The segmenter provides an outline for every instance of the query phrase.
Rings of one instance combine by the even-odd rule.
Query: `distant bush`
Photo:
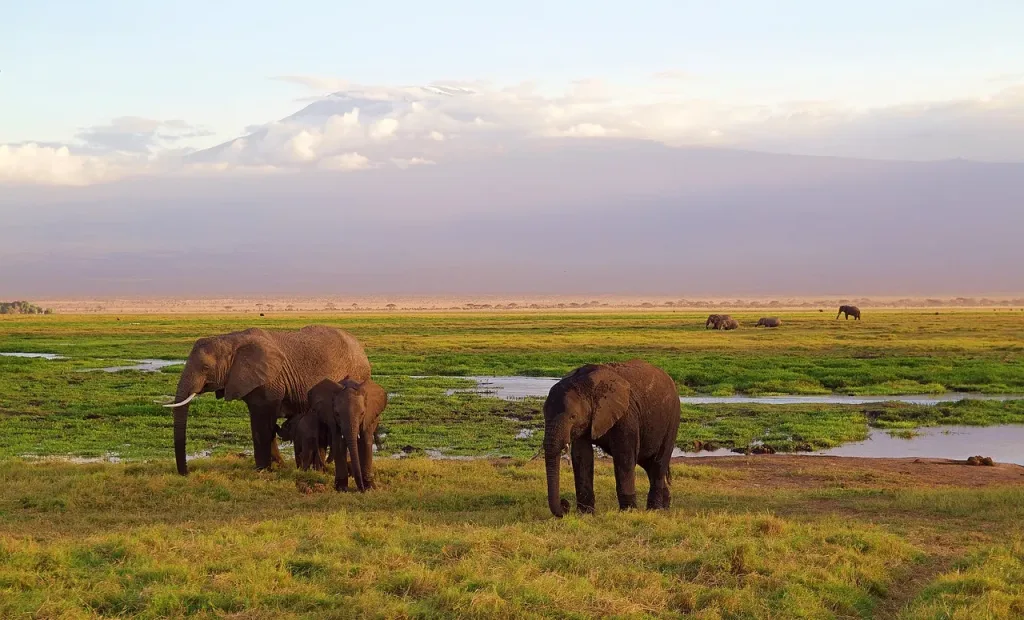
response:
[[[43,308],[26,301],[15,301],[11,302],[0,302],[0,314],[52,314],[53,310],[49,308]]]

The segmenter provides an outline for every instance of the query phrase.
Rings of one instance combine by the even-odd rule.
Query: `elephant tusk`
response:
[[[192,401],[198,394],[194,393],[189,396],[189,397],[178,403],[166,404],[162,406],[168,408],[173,408],[185,405]]]

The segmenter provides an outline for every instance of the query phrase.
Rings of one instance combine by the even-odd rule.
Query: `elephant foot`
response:
[[[585,504],[577,503],[577,511],[581,514],[590,515],[595,514],[595,506],[591,504],[589,505]]]
[[[620,510],[628,510],[637,508],[636,499],[636,494],[630,495],[619,495],[618,499],[619,503]]]
[[[347,481],[344,482],[336,480],[334,485],[336,492],[349,492],[349,487]]]

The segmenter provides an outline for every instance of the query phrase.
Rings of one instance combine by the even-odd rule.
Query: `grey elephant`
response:
[[[560,498],[560,457],[567,445],[571,455],[578,511],[589,514],[595,510],[594,477],[594,444],[613,458],[618,503],[622,510],[636,507],[635,470],[637,464],[644,469],[650,480],[647,509],[669,508],[670,504],[670,463],[680,421],[681,411],[677,388],[671,377],[662,370],[644,361],[636,359],[621,363],[591,364],[580,367],[554,385],[550,390],[544,405],[545,429],[543,444],[546,465],[548,504],[554,517],[562,517],[570,505]]]
[[[857,306],[849,305],[841,305],[839,308],[836,319],[838,319],[841,315],[845,314],[847,321],[852,315],[856,320],[860,320],[861,316],[861,311]]]
[[[738,328],[739,324],[737,320],[730,317],[720,322],[717,328],[721,330],[733,330]]]
[[[710,314],[706,321],[705,328],[707,329],[709,326],[713,329],[721,329],[721,325],[727,321],[731,320],[731,316],[727,314]]]
[[[359,491],[375,488],[373,476],[373,443],[382,413],[387,405],[387,392],[371,379],[359,382],[345,378],[340,383],[325,379],[309,390],[308,397],[311,409],[308,415],[315,417],[320,427],[327,429],[335,465],[335,490],[348,491],[348,464],[346,460],[346,451],[350,457],[353,478]]]
[[[780,319],[776,317],[761,317],[758,321],[755,327],[760,327],[775,328],[780,327],[782,323]]]
[[[332,327],[314,325],[291,331],[270,331],[257,328],[197,339],[179,379],[174,403],[164,406],[174,408],[174,448],[178,474],[187,475],[186,448],[186,429],[190,402],[200,394],[211,392],[227,401],[242,400],[248,406],[256,469],[269,469],[272,455],[276,450],[276,420],[280,417],[290,417],[306,410],[308,390],[324,379],[341,379],[347,376],[359,381],[369,379],[371,367],[363,347],[352,334]]]

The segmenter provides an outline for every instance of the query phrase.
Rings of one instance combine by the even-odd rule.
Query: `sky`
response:
[[[178,0],[172,3],[96,0],[88,3],[41,0],[5,6],[0,23],[0,217],[20,222],[21,239],[0,237],[0,259],[36,260],[19,240],[32,239],[57,274],[65,262],[138,250],[147,227],[169,225],[172,206],[148,189],[169,182],[180,200],[229,213],[224,192],[241,194],[239,180],[266,188],[281,201],[260,213],[266,228],[223,244],[234,249],[265,244],[292,208],[288,196],[304,196],[307,218],[329,210],[356,217],[387,213],[430,224],[532,213],[574,213],[583,197],[604,202],[648,195],[644,209],[704,209],[722,202],[747,214],[783,206],[733,192],[733,183],[791,165],[785,157],[841,158],[836,167],[801,164],[818,177],[773,182],[783,194],[805,183],[851,192],[843,179],[865,173],[859,161],[924,162],[967,160],[995,166],[1024,163],[1024,3],[1015,0],[863,2],[761,1],[542,2],[490,3],[452,1],[371,3]],[[1016,186],[1000,175],[996,190],[976,185],[982,175],[965,175],[957,191],[987,198],[991,225],[1010,225]],[[879,177],[883,204],[918,214],[905,188],[918,186],[898,165]],[[72,243],[71,212],[80,224],[103,220],[122,234]],[[727,164],[708,165],[718,150],[775,154],[732,173]],[[689,186],[673,185],[673,161],[694,152],[711,177],[686,176]],[[446,192],[440,180],[472,188],[466,173],[492,180],[491,194]],[[422,188],[415,204],[388,204],[395,183]],[[603,195],[586,194],[594,165],[613,172]],[[515,252],[507,248],[486,270],[512,277]],[[923,258],[917,270],[875,288],[908,287],[929,271]],[[530,162],[537,159],[579,173],[548,180]],[[829,281],[796,275],[771,286],[816,288]],[[799,254],[766,244],[759,260],[788,260]],[[1016,287],[1015,275],[996,269],[987,288]],[[165,265],[133,280],[160,283],[173,269]],[[349,202],[332,193],[332,184],[361,194]],[[851,275],[850,285],[871,290],[871,279]],[[439,274],[431,286],[439,290],[457,285]],[[700,187],[701,200],[691,204],[682,199]]]

